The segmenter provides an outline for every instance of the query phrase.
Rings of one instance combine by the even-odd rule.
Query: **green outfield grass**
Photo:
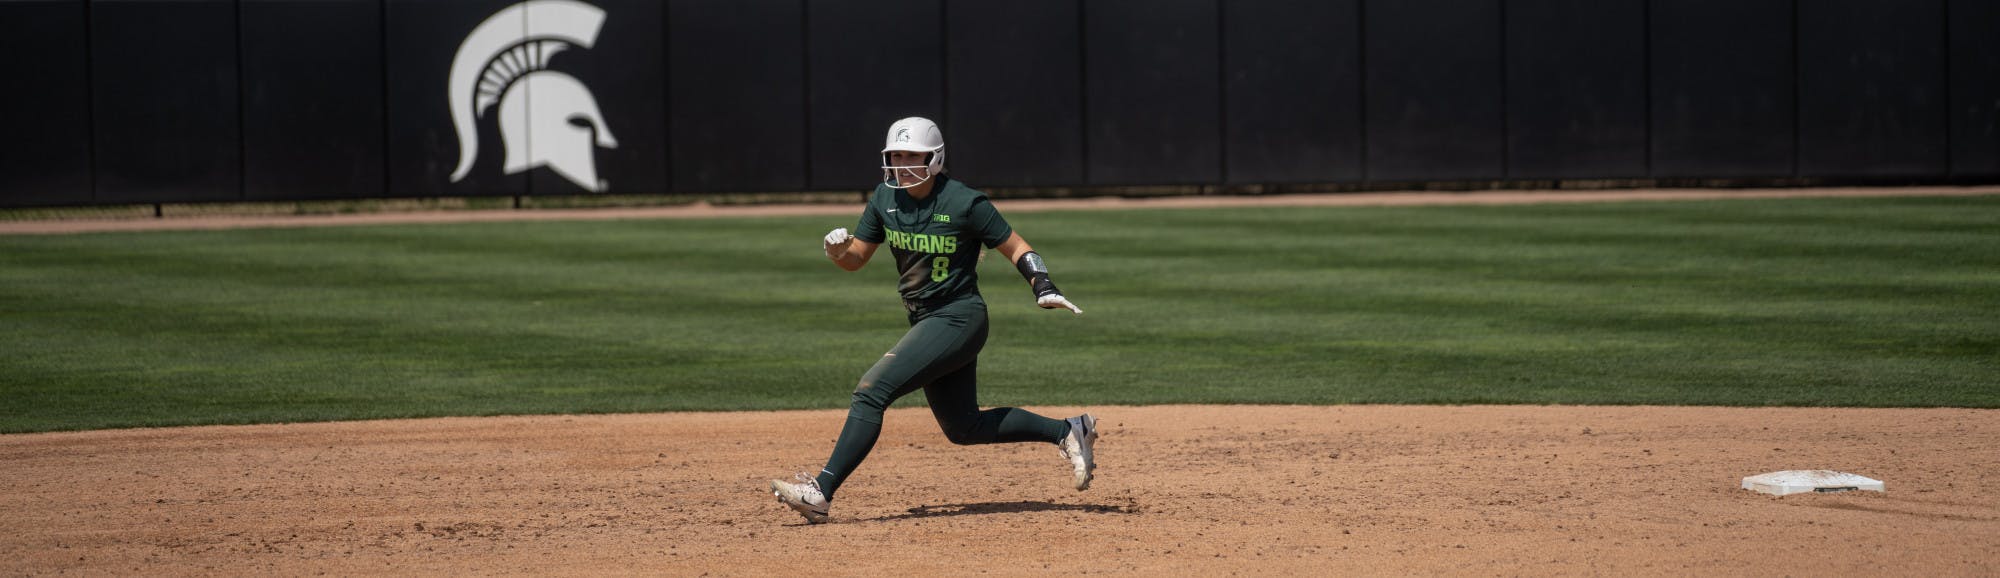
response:
[[[1265,208],[1018,213],[1009,219],[1048,259],[1058,283],[1088,312],[1083,317],[1035,309],[1013,269],[989,260],[985,286],[994,328],[980,367],[982,401],[990,404],[1341,403],[1665,404],[2000,407],[2000,196],[1946,198],[1752,200],[1476,207]],[[821,257],[818,237],[852,218],[804,217],[760,219],[550,222],[0,237],[0,431],[455,415],[845,407],[855,381],[907,328],[886,254],[860,273],[841,272]]]

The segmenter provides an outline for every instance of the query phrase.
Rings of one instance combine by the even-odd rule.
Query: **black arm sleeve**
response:
[[[1018,270],[1029,283],[1032,291],[1037,299],[1048,295],[1060,293],[1049,277],[1047,268],[1038,252],[1030,251],[1021,256],[1015,264]]]

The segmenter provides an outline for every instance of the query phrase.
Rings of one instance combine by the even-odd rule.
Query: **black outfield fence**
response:
[[[2000,182],[2000,0],[155,0],[0,0],[0,49],[16,58],[0,100],[8,136],[0,144],[0,206],[623,193],[855,190],[873,186],[882,129],[901,116],[926,115],[944,124],[954,173],[991,188],[1623,180]]]

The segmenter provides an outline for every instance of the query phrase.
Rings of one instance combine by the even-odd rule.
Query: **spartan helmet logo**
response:
[[[601,114],[592,92],[574,77],[546,68],[552,56],[571,47],[591,48],[606,17],[603,9],[573,0],[527,0],[494,13],[467,36],[456,53],[450,73],[449,106],[460,144],[460,159],[450,181],[459,182],[470,172],[479,149],[477,122],[497,105],[505,158],[504,174],[516,174],[542,165],[592,193],[606,191],[608,183],[597,178],[593,147],[616,148],[617,144]]]

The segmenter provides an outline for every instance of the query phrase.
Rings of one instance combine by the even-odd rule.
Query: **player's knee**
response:
[[[941,423],[941,428],[948,441],[956,445],[977,445],[985,442],[977,434],[977,427],[970,423],[957,422],[953,423]]]
[[[875,391],[864,384],[863,388],[856,391],[853,395],[850,407],[852,411],[865,411],[879,415],[887,409],[890,401],[884,396],[876,395]]]
[[[949,441],[956,445],[965,446],[978,444],[968,432],[955,429],[947,429],[944,433]]]

